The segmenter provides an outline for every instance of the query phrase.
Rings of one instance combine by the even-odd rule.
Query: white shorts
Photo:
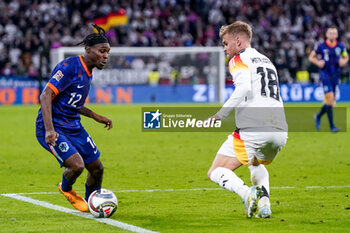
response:
[[[271,163],[278,153],[286,143],[287,139],[287,132],[245,132],[241,130],[239,134],[235,133],[228,136],[226,141],[222,145],[216,154],[219,154],[231,157],[236,157],[242,164],[247,165],[249,161],[256,157],[260,164],[267,164]]]

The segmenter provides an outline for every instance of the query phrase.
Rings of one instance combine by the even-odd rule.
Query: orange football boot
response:
[[[74,208],[82,212],[89,212],[88,206],[84,198],[83,198],[73,190],[73,189],[67,192],[64,192],[61,187],[62,186],[61,182],[59,185],[59,189],[60,191],[66,198],[71,204]]]

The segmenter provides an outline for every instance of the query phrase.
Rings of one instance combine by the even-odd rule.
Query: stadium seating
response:
[[[84,36],[90,31],[89,24],[98,18],[105,17],[110,13],[125,9],[125,15],[128,20],[127,24],[111,27],[107,34],[113,46],[221,46],[218,34],[220,27],[236,20],[248,21],[253,27],[255,35],[252,45],[270,58],[276,65],[279,72],[283,69],[281,83],[291,83],[297,81],[296,72],[300,70],[312,71],[306,57],[318,41],[322,40],[326,27],[330,24],[336,24],[339,29],[341,41],[349,48],[350,34],[350,20],[346,20],[350,12],[350,5],[348,1],[336,1],[329,5],[328,1],[316,0],[303,1],[299,4],[293,4],[289,1],[267,1],[261,0],[245,2],[216,0],[202,1],[125,1],[104,1],[100,4],[95,1],[87,0],[67,1],[48,1],[44,0],[34,1],[7,0],[0,3],[1,14],[0,19],[0,75],[26,75],[39,73],[42,77],[47,77],[50,72],[50,49],[62,46],[72,46],[81,41]],[[343,69],[343,76],[349,77],[349,66]]]

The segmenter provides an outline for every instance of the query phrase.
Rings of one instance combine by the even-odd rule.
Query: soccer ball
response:
[[[88,202],[89,211],[94,217],[101,218],[107,218],[113,215],[114,213],[117,209],[118,205],[118,201],[115,195],[112,191],[105,189],[95,190],[89,197]]]

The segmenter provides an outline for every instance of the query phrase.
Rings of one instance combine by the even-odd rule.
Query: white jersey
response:
[[[246,48],[230,60],[229,65],[229,69],[232,76],[235,87],[235,89],[233,93],[217,114],[221,119],[225,118],[234,108],[235,111],[236,126],[241,129],[250,128],[269,128],[271,127],[287,131],[287,126],[284,113],[283,104],[280,94],[278,82],[278,77],[276,69],[270,60],[265,56],[252,48]]]

